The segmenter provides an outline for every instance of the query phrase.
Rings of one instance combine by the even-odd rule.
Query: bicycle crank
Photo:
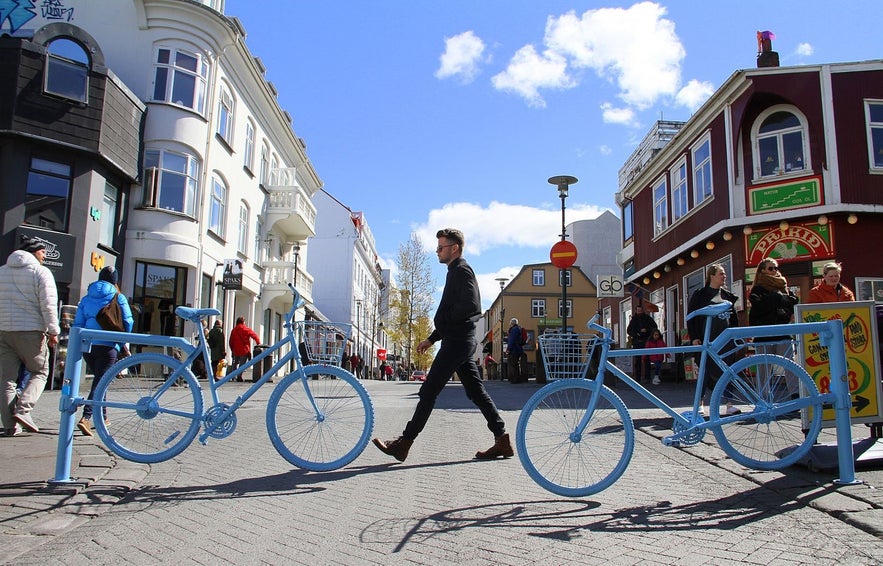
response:
[[[219,403],[206,411],[203,417],[203,420],[206,430],[211,430],[208,436],[219,439],[226,438],[234,432],[237,424],[237,418],[235,412],[230,413],[225,419],[220,420],[224,413],[230,406],[225,403]],[[212,429],[216,425],[218,426]]]
[[[666,445],[676,447],[683,447],[696,445],[704,438],[706,430],[705,428],[691,430],[692,426],[683,424],[679,421],[674,421],[672,429],[676,437],[667,437],[662,441]],[[682,413],[682,416],[692,422],[693,418],[692,410]]]

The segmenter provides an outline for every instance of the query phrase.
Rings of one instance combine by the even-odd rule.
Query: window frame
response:
[[[572,273],[570,269],[559,269],[558,274],[558,282],[559,288],[563,286],[566,280],[566,286],[569,288],[573,286]]]
[[[226,228],[227,202],[229,193],[229,189],[225,181],[216,173],[212,177],[212,183],[209,198],[209,206],[207,222],[208,226],[208,230],[223,239],[226,238]]]
[[[789,105],[774,105],[760,113],[752,125],[751,132],[752,162],[754,176],[753,181],[760,183],[790,177],[803,176],[812,170],[808,134],[808,122],[805,116],[796,107]],[[778,113],[791,114],[797,121],[798,125],[779,128],[766,132],[760,132],[767,121]],[[796,168],[788,162],[786,156],[787,146],[792,145],[791,138],[796,134],[800,135],[800,153],[799,157],[802,161],[802,167]],[[761,146],[767,146],[774,141],[775,143],[777,166],[770,173],[764,173],[764,156],[768,156],[770,152]]]
[[[566,299],[567,311],[566,319],[573,319],[573,300],[569,298]],[[558,309],[558,318],[565,318],[563,315],[562,302],[562,298],[557,299]]]
[[[120,196],[121,192],[120,188],[116,186],[106,179],[102,201],[101,222],[99,233],[99,243],[111,249],[116,249],[117,238],[119,233],[119,227],[121,223],[118,221]]]
[[[263,140],[261,147],[260,161],[259,182],[263,187],[267,187],[270,173],[270,147],[266,140]]]
[[[622,237],[624,246],[633,240],[634,236],[633,201],[628,200],[621,206],[622,222]]]
[[[883,173],[883,100],[877,99],[865,99],[864,104],[867,132],[868,153],[869,161],[869,171],[876,173]],[[879,120],[874,120],[875,117],[871,107],[879,107]],[[879,160],[875,157],[879,153]]]
[[[51,159],[38,155],[32,155],[29,164],[24,203],[24,224],[41,227],[62,232],[67,231],[70,224],[70,213],[74,174],[74,165],[69,162]],[[54,224],[49,216],[45,216],[41,213],[48,210],[54,212],[61,225]],[[30,218],[36,214],[39,222],[32,222]],[[63,201],[60,210],[58,204],[59,199]],[[35,191],[43,186],[43,192]],[[34,204],[43,203],[35,208]]]
[[[145,183],[142,204],[142,208],[148,208],[186,215],[195,218],[196,210],[199,194],[199,178],[201,167],[201,162],[195,153],[190,153],[185,150],[176,150],[164,148],[147,148],[144,154]],[[180,209],[162,206],[163,202],[163,186],[170,175],[174,179],[179,177],[184,179],[184,189],[181,196]],[[185,167],[181,170],[164,167],[169,158],[183,159]],[[166,187],[166,191],[170,191],[175,188],[171,184]],[[150,169],[156,169],[152,176],[147,174]],[[153,165],[153,155],[157,156]],[[152,187],[147,186],[152,183]]]
[[[75,102],[84,105],[88,105],[91,65],[91,61],[86,48],[78,42],[68,37],[58,37],[50,42],[46,47],[46,56],[44,64],[43,93],[52,96]],[[60,46],[67,54],[60,52],[53,52],[53,45]],[[74,88],[59,89],[59,86],[73,86]],[[78,54],[73,52],[73,48],[79,48]],[[73,57],[81,55],[83,60],[79,60]],[[79,79],[76,83],[73,79]]]
[[[855,279],[855,295],[857,301],[874,301],[877,303],[883,303],[883,278],[857,277]],[[881,295],[879,300],[874,298],[875,294]]]
[[[714,190],[713,183],[713,164],[711,156],[712,151],[710,133],[706,133],[690,148],[692,164],[693,196],[694,208],[705,202],[713,197]],[[707,147],[707,155],[700,156],[700,153],[704,154],[703,149]]]
[[[237,252],[247,257],[248,240],[248,236],[250,225],[250,208],[246,202],[242,201],[240,205],[238,225],[237,246]]]
[[[531,318],[545,318],[546,314],[546,299],[542,298],[532,298],[531,301]]]
[[[686,156],[682,156],[670,170],[671,184],[671,221],[672,225],[678,222],[690,213],[690,203],[688,183],[688,174]]]
[[[229,147],[233,146],[235,115],[236,101],[230,90],[225,85],[221,85],[218,100],[218,116],[216,133]]]
[[[169,46],[156,46],[153,66],[154,70],[153,89],[150,100],[154,102],[163,103],[188,109],[205,116],[208,84],[208,77],[210,70],[209,58],[203,54],[198,52]],[[185,93],[177,87],[181,85],[182,81],[192,79],[193,84],[187,100],[175,100],[176,95]],[[183,58],[188,57],[194,60],[193,69],[179,64],[179,56]],[[163,54],[167,55],[167,60],[163,60]]]
[[[545,269],[532,269],[532,286],[539,287],[545,287]]]
[[[653,205],[653,231],[654,237],[666,231],[670,225],[670,220],[668,208],[668,178],[663,174],[652,186],[651,193]]]
[[[249,172],[253,171],[256,137],[256,128],[253,120],[249,118],[246,123],[246,133],[244,143],[243,165]]]

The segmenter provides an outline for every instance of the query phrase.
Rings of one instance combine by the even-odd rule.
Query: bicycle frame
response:
[[[78,395],[83,362],[82,353],[91,349],[93,343],[97,341],[107,341],[140,345],[178,348],[186,354],[185,359],[177,363],[177,368],[165,381],[159,391],[165,391],[177,381],[178,376],[190,371],[191,364],[202,354],[207,368],[211,367],[209,350],[204,333],[198,332],[198,345],[193,345],[181,337],[123,333],[71,327],[64,378],[59,406],[61,414],[55,476],[52,482],[65,483],[73,481],[70,477],[74,423],[78,407],[93,403]],[[289,287],[294,295],[292,306],[285,318],[286,335],[276,343],[248,362],[215,383],[211,377],[208,384],[214,406],[219,404],[218,389],[232,379],[243,374],[286,345],[292,346],[288,352],[243,393],[209,425],[203,420],[203,432],[198,438],[203,445],[215,429],[292,359],[295,363],[294,372],[303,372],[303,366],[300,359],[294,325],[294,313],[305,303],[295,287],[289,283]],[[215,309],[194,309],[187,307],[179,307],[175,310],[177,315],[196,324],[201,331],[201,318],[221,314]],[[320,412],[309,389],[305,388],[315,411]]]
[[[726,328],[715,340],[710,340],[712,318],[728,309],[726,303],[707,306],[694,312],[688,316],[707,316],[703,343],[699,345],[673,346],[611,351],[612,330],[597,324],[595,315],[587,324],[587,328],[600,334],[601,353],[598,372],[594,379],[602,388],[608,371],[651,403],[673,418],[682,430],[667,437],[664,442],[670,445],[694,432],[742,420],[745,416],[722,417],[714,421],[705,421],[698,411],[702,397],[706,365],[713,362],[726,374],[732,372],[724,358],[748,345],[747,338],[783,335],[783,325]],[[612,360],[618,357],[658,354],[683,354],[700,352],[700,365],[692,411],[689,415],[682,415],[615,365]],[[835,481],[839,484],[859,483],[855,480],[849,413],[851,402],[846,377],[846,364],[842,322],[836,321],[788,324],[786,334],[791,335],[818,333],[822,344],[828,348],[832,379],[831,392],[821,394],[822,402],[834,405],[837,434],[839,468],[842,477]],[[580,421],[570,434],[573,440],[580,438],[591,420],[601,396],[593,395]],[[733,348],[724,350],[731,341],[737,345]],[[808,400],[801,409],[810,405]]]

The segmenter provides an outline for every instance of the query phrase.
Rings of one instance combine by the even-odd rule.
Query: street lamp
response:
[[[500,326],[501,330],[500,335],[501,347],[498,365],[500,376],[499,375],[501,382],[504,378],[504,367],[503,363],[504,355],[504,340],[505,332],[504,328],[505,310],[503,301],[504,297],[504,288],[509,279],[504,277],[500,277],[495,279],[500,284]]]
[[[556,185],[561,202],[561,241],[566,241],[565,205],[565,201],[568,195],[569,185],[575,184],[579,181],[576,177],[564,175],[550,177],[547,181],[551,184]],[[562,268],[559,273],[562,289],[562,334],[567,332],[567,287],[568,283],[567,278],[567,268]]]

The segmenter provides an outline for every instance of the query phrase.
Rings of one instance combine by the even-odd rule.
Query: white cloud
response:
[[[415,226],[414,229],[428,250],[434,251],[437,242],[435,234],[442,227],[454,227],[463,231],[466,239],[465,256],[476,256],[489,249],[510,246],[538,249],[549,247],[560,237],[561,225],[561,212],[552,205],[542,208],[493,201],[486,206],[466,202],[450,203],[429,212],[425,223]],[[595,205],[568,203],[566,218],[567,223],[579,220],[596,218],[606,209]]]
[[[677,94],[675,99],[678,104],[687,108],[692,112],[698,109],[715,91],[714,86],[708,82],[702,82],[695,80],[690,80]]]
[[[598,149],[599,153],[606,156],[611,155],[613,152],[612,148],[608,145],[606,144],[602,144]]]
[[[799,44],[796,49],[796,55],[801,56],[811,56],[814,52],[813,46],[809,43],[804,42]]]
[[[525,98],[530,106],[539,107],[545,107],[545,101],[540,95],[537,89],[542,88],[567,89],[577,85],[567,73],[567,63],[562,55],[547,50],[539,55],[533,45],[526,45],[517,51],[510,62],[506,70],[492,78],[493,86],[499,90],[515,92]]]
[[[618,124],[630,126],[638,126],[634,110],[630,108],[615,108],[609,103],[605,103],[601,105],[603,122],[607,123]]]
[[[485,47],[484,42],[470,30],[449,38],[445,38],[445,51],[440,57],[440,66],[434,75],[440,79],[458,77],[465,83],[471,82],[478,73]]]
[[[571,76],[571,70],[583,68],[594,70],[597,75],[615,84],[619,89],[619,97],[627,104],[641,110],[651,107],[660,97],[676,95],[681,79],[681,63],[685,56],[685,50],[675,32],[675,23],[664,17],[667,9],[653,2],[640,2],[628,8],[606,8],[586,11],[579,17],[573,10],[559,17],[550,16],[547,20],[544,41],[546,48],[540,56],[532,45],[527,45],[516,52],[507,70],[494,78],[494,85],[497,89],[514,91],[524,97],[531,106],[543,106],[544,102],[538,90],[543,88],[571,88],[579,84]]]

